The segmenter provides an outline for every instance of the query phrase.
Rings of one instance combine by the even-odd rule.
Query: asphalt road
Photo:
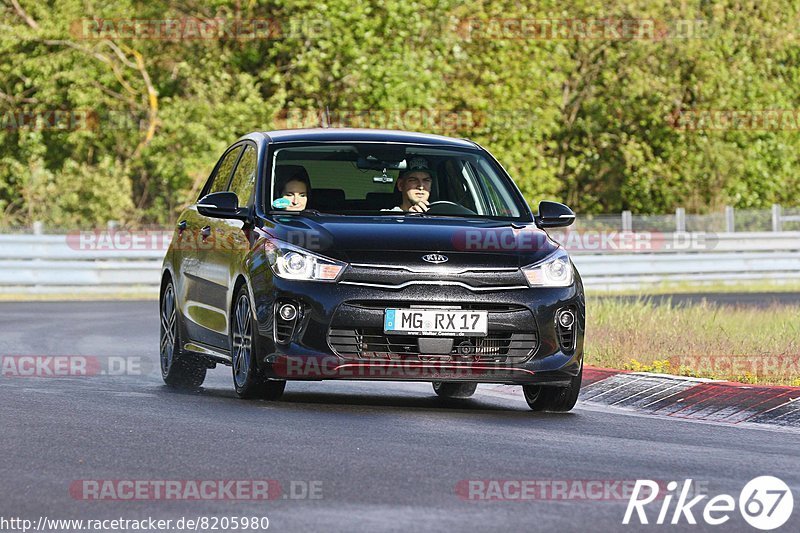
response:
[[[711,495],[730,494],[736,499],[746,482],[760,475],[778,476],[791,487],[795,500],[794,513],[782,530],[798,530],[800,511],[800,434],[639,416],[619,410],[579,406],[570,414],[533,414],[520,400],[478,392],[473,399],[453,406],[439,403],[428,384],[327,382],[289,384],[281,402],[239,401],[232,392],[230,368],[221,366],[211,372],[199,393],[179,393],[164,387],[157,372],[157,304],[153,302],[88,302],[84,303],[0,303],[0,326],[4,370],[9,356],[72,355],[134,362],[126,375],[79,377],[0,377],[0,444],[3,482],[0,488],[0,518],[51,519],[166,519],[245,516],[269,517],[269,530],[284,531],[655,531],[754,531],[735,510],[724,527],[703,525],[701,503],[693,514],[702,525],[653,526],[663,499],[647,507],[651,526],[621,524],[628,499],[615,497],[615,483],[647,478],[665,483],[690,479]],[[223,480],[274,480],[281,485],[271,500],[94,500],[82,480],[93,480],[105,487],[121,487],[120,480],[136,480],[151,487],[163,480]],[[466,500],[462,489],[472,480],[478,496],[493,495],[490,483],[477,480],[538,480],[548,486],[567,481],[571,495],[520,501],[513,484],[503,483],[510,501]],[[580,497],[590,481],[602,481],[611,498],[601,501]],[[670,503],[669,522],[677,496]]]

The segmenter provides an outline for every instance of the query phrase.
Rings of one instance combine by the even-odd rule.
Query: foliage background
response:
[[[167,224],[195,195],[224,148],[243,133],[289,126],[296,115],[318,120],[324,108],[333,117],[374,127],[385,126],[470,137],[490,149],[511,173],[531,203],[546,198],[567,202],[581,213],[633,212],[662,214],[680,206],[701,214],[729,204],[739,208],[762,208],[774,203],[798,206],[799,159],[798,129],[685,131],[673,126],[676,113],[695,110],[800,110],[797,20],[800,4],[793,0],[749,1],[582,0],[527,3],[513,1],[389,0],[155,1],[3,0],[0,14],[0,162],[0,225],[19,225],[42,219],[48,226],[93,226],[114,219],[129,225]],[[224,36],[202,40],[86,39],[76,27],[85,18],[109,19],[184,19],[188,18],[271,19],[281,30],[265,39],[245,40]],[[540,39],[498,38],[497,32],[464,31],[464,20],[491,21],[514,19],[652,19],[670,28],[677,21],[700,21],[701,31],[669,31],[654,39]],[[66,131],[19,124],[22,113],[45,113],[52,110],[89,110],[96,119],[90,127]],[[424,122],[425,113],[445,119]]]

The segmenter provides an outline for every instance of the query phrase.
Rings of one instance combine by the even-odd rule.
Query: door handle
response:
[[[211,228],[210,226],[206,226],[201,229],[200,235],[201,234],[203,240],[210,236],[211,232]]]

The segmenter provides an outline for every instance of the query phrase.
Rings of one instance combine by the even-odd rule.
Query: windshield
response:
[[[307,211],[346,215],[382,214],[397,215],[461,216],[518,219],[526,212],[523,201],[514,186],[492,159],[478,151],[448,149],[426,146],[366,143],[325,144],[282,148],[275,151],[272,168],[273,174],[269,209],[273,211],[298,212]]]

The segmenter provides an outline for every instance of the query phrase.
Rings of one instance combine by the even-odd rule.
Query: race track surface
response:
[[[737,500],[743,485],[759,475],[778,476],[792,488],[796,510],[782,530],[797,531],[800,521],[800,435],[795,432],[736,427],[635,415],[621,410],[580,405],[569,414],[534,414],[520,400],[477,392],[472,400],[448,405],[438,401],[428,383],[332,382],[289,383],[281,402],[239,401],[233,393],[229,366],[211,370],[200,393],[180,393],[164,386],[158,373],[158,323],[157,302],[1,303],[2,356],[83,356],[139,362],[122,375],[55,377],[0,377],[0,410],[3,483],[0,489],[1,517],[86,519],[151,517],[162,520],[200,517],[267,516],[274,531],[675,531],[721,531],[702,522],[702,501],[693,514],[702,525],[655,526],[621,525],[628,499],[615,496],[614,487],[639,479],[684,483],[689,477],[708,495],[731,494]],[[80,480],[133,480],[151,484],[169,480],[269,480],[278,489],[268,501],[247,499],[179,500],[162,498],[94,500]],[[507,480],[539,481],[541,486],[569,486],[571,494],[546,491],[522,501]],[[724,531],[754,531],[735,510]],[[488,495],[490,486],[503,486],[510,501],[469,500]],[[580,494],[600,482],[610,497],[601,499]],[[662,503],[647,506],[649,521],[655,521]]]

